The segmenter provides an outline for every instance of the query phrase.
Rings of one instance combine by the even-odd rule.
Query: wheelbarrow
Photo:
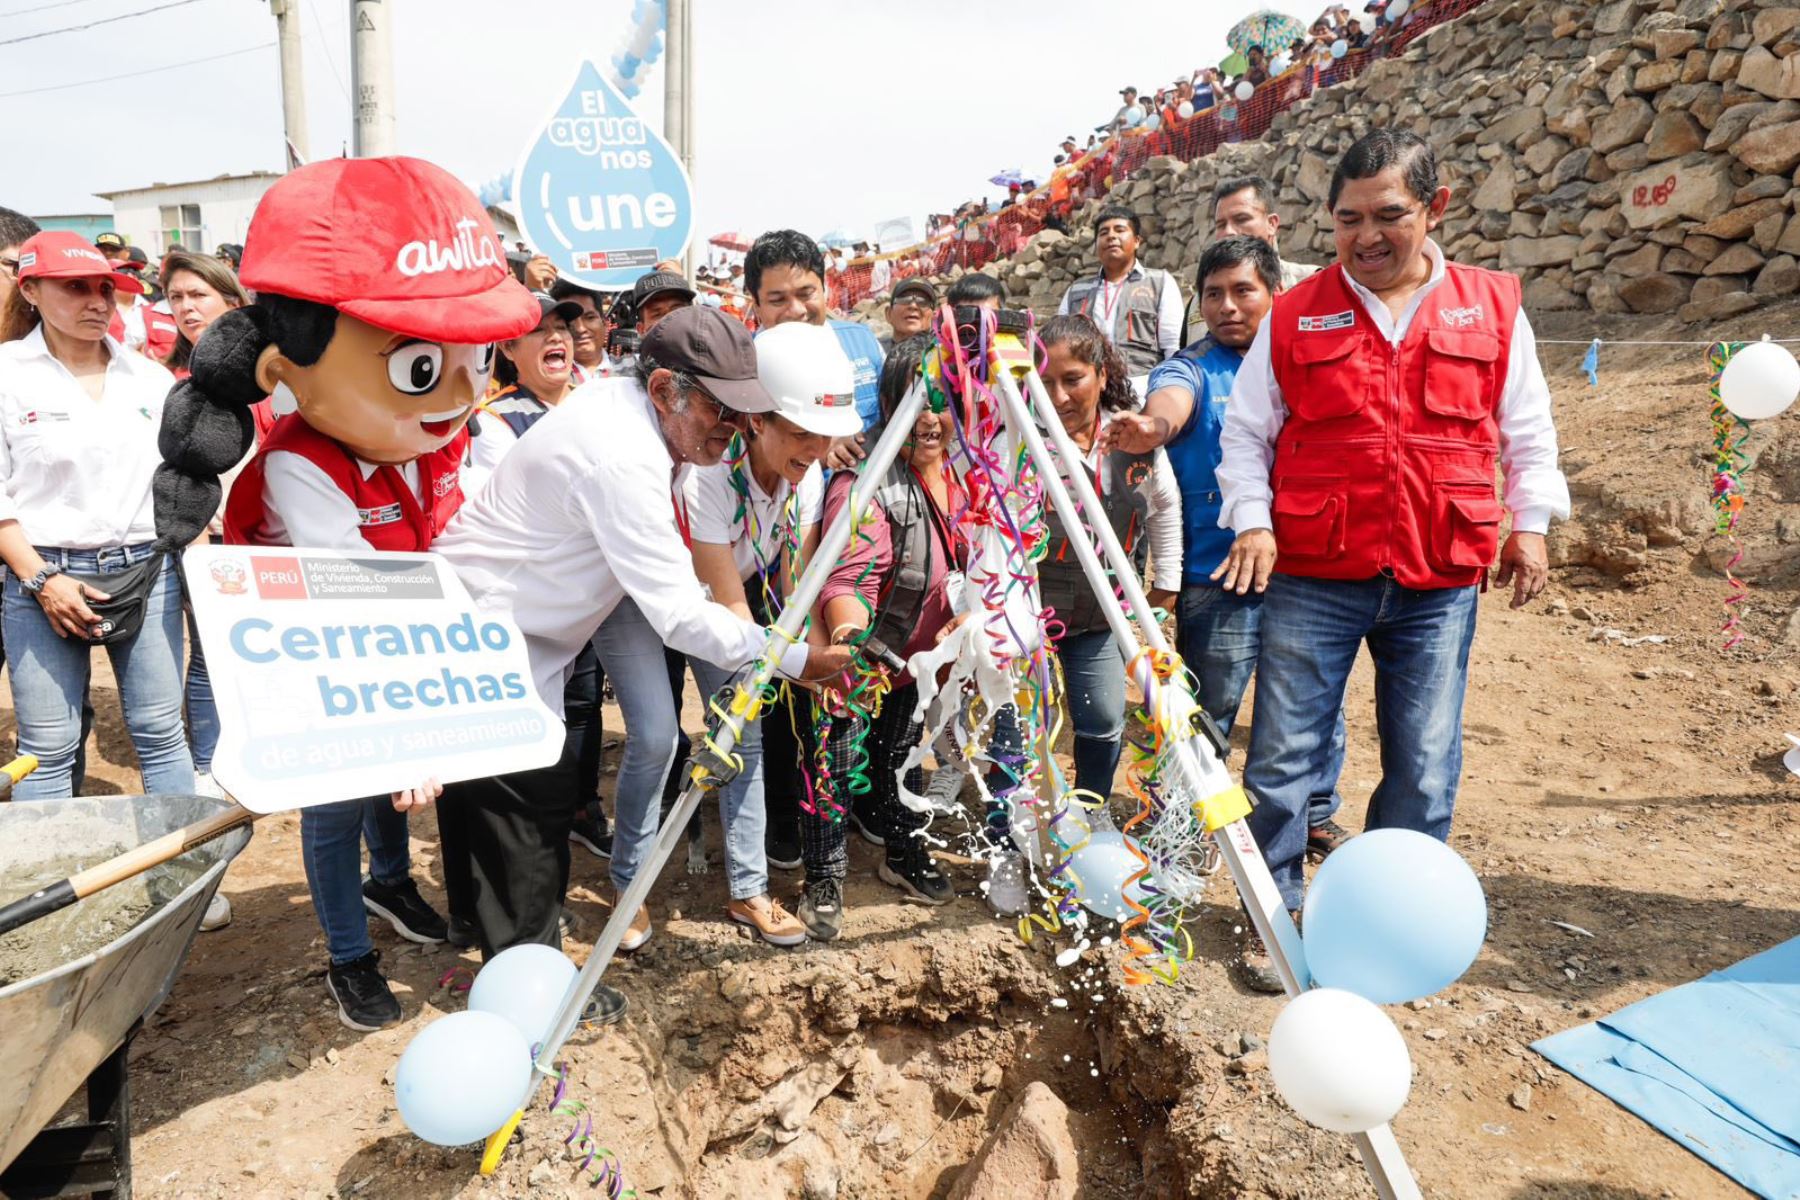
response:
[[[130,1197],[129,1109],[126,1065],[132,1036],[168,995],[229,861],[241,851],[251,835],[247,824],[0,937],[0,1195],[12,1199],[101,1193]],[[68,876],[72,866],[96,863],[235,807],[231,801],[195,796],[154,796],[15,802],[0,805],[0,876],[11,893]],[[45,1127],[84,1086],[88,1121]]]

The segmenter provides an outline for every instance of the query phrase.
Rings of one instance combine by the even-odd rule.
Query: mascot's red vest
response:
[[[1521,301],[1516,276],[1446,263],[1446,276],[1427,295],[1398,347],[1381,336],[1337,264],[1277,296],[1269,320],[1272,367],[1289,415],[1278,436],[1271,482],[1278,571],[1297,576],[1357,581],[1390,572],[1405,587],[1420,589],[1470,586],[1482,580],[1495,556],[1503,510],[1495,491],[1499,406],[1507,376],[1512,331]]]
[[[432,499],[427,510],[397,467],[383,464],[365,478],[361,466],[346,448],[310,427],[295,413],[279,416],[257,452],[231,488],[225,515],[225,542],[232,544],[269,544],[265,530],[264,463],[270,451],[297,453],[322,469],[359,510],[361,536],[377,551],[425,552],[458,511],[463,500],[458,475],[468,436],[466,426],[443,448],[417,460],[423,493]]]

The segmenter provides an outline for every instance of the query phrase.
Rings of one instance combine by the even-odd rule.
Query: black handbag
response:
[[[165,560],[165,552],[159,549],[148,558],[118,571],[106,572],[84,572],[64,569],[63,574],[79,583],[109,596],[108,600],[98,601],[84,598],[89,608],[100,618],[99,633],[89,635],[90,643],[103,645],[126,641],[135,636],[143,624],[149,593],[158,580]]]

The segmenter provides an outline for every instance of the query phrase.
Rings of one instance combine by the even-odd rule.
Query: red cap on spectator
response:
[[[114,265],[95,246],[72,231],[50,230],[33,235],[19,247],[17,279],[101,277],[111,279],[117,290],[137,294],[144,292],[144,284],[134,276],[115,270]]]
[[[321,160],[290,173],[266,192],[255,211],[238,273],[245,287],[326,304],[372,325],[411,337],[458,344],[481,344],[524,335],[540,323],[540,306],[508,268],[503,246],[474,194],[441,168],[417,158],[390,158]]]

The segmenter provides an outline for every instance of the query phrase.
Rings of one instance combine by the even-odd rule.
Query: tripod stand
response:
[[[1010,447],[1021,447],[1040,468],[1040,479],[1145,699],[1145,706],[1165,753],[1163,771],[1171,792],[1191,803],[1193,818],[1213,840],[1291,997],[1310,985],[1301,939],[1244,820],[1250,802],[1225,769],[1220,753],[1224,746],[1185,682],[1185,672],[1156,622],[1134,565],[1118,540],[1082,463],[1082,455],[1060,423],[1035,367],[1029,314],[965,309],[940,314],[940,352],[972,361],[980,386],[961,398],[966,408],[997,400]],[[689,769],[689,782],[664,822],[643,866],[626,889],[536,1055],[534,1086],[555,1075],[554,1059],[578,1023],[580,1012],[612,960],[633,914],[640,908],[704,796],[733,779],[742,765],[734,751],[746,725],[762,714],[781,650],[799,638],[807,614],[934,390],[922,379],[891,414],[884,432],[863,463],[844,511],[822,534],[817,549],[777,620],[763,653],[713,709],[714,717]],[[1389,1128],[1382,1126],[1354,1137],[1365,1166],[1382,1200],[1417,1200],[1419,1189]],[[483,1170],[491,1170],[516,1124],[517,1117],[491,1138]],[[968,331],[969,343],[944,344]],[[1079,534],[1084,527],[1093,531],[1094,543]]]

